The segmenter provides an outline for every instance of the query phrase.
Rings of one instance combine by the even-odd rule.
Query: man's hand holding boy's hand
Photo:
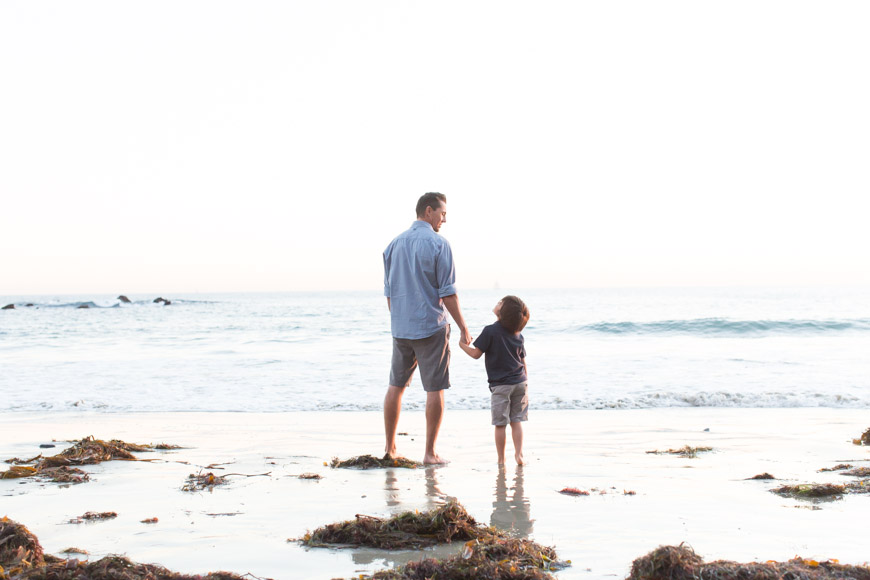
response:
[[[482,356],[483,352],[477,348],[470,345],[460,340],[459,345],[462,350],[467,354],[473,358],[478,359]]]

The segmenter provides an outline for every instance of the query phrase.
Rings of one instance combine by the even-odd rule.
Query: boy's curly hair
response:
[[[513,333],[520,333],[526,325],[530,316],[528,307],[518,296],[508,295],[503,298],[499,317],[499,321],[506,330]]]

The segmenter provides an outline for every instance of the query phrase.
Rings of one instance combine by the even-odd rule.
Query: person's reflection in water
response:
[[[530,516],[530,505],[528,500],[524,495],[523,466],[517,464],[512,488],[508,489],[506,478],[506,470],[504,466],[499,466],[495,489],[495,500],[493,504],[493,510],[490,520],[490,525],[509,532],[516,537],[525,538],[533,532],[533,521]],[[514,492],[508,497],[509,491]]]
[[[387,469],[385,472],[386,479],[385,480],[385,497],[387,507],[394,507],[401,504],[399,497],[398,479],[395,471],[391,469]]]
[[[425,468],[425,492],[428,509],[442,505],[447,501],[447,496],[440,490],[437,476],[438,466],[430,466]],[[391,507],[402,506],[401,492],[398,475],[396,471],[392,469],[385,469],[385,483],[384,487],[386,506]]]
[[[440,490],[437,476],[438,466],[430,466],[425,469],[427,503],[430,509],[437,506],[443,505],[446,500],[446,495]]]

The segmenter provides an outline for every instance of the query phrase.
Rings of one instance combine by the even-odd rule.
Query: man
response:
[[[455,287],[455,271],[450,244],[437,233],[446,221],[446,196],[440,193],[426,193],[418,201],[416,208],[417,219],[409,229],[394,239],[383,253],[385,294],[391,315],[393,346],[390,380],[384,403],[384,417],[387,455],[396,457],[396,433],[403,395],[419,363],[421,380],[426,394],[426,446],[424,464],[448,463],[434,452],[444,410],[444,390],[449,389],[450,327],[447,320],[447,311],[460,329],[462,342],[469,344],[471,339],[459,305]]]

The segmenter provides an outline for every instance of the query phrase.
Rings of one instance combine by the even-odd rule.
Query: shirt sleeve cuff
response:
[[[389,286],[385,286],[384,289],[384,296],[386,297],[390,297],[391,295]]]
[[[450,285],[440,288],[438,292],[440,298],[444,298],[444,297],[453,295],[457,293],[455,285],[451,284]]]

